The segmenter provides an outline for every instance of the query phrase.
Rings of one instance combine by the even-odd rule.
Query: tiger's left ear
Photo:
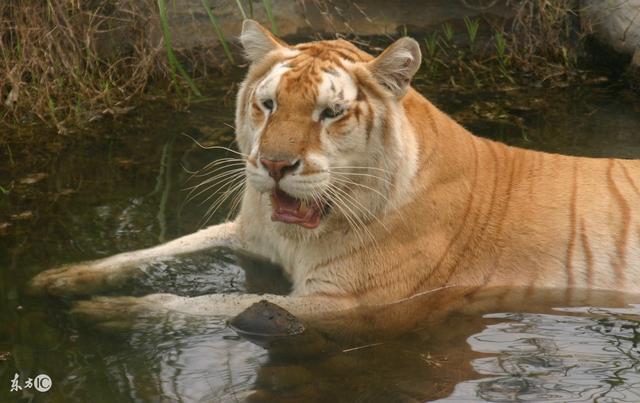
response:
[[[392,94],[398,98],[402,97],[406,92],[409,86],[410,81],[419,68],[422,58],[419,44],[414,39],[407,37],[403,37],[395,42],[386,49],[377,57],[372,61],[368,63],[368,67],[374,78],[383,86],[389,90]]]
[[[265,28],[255,21],[250,19],[243,20],[242,31],[240,37],[240,41],[244,49],[245,54],[248,60],[253,63],[262,59],[268,53],[277,49],[287,47],[286,43],[272,34]]]

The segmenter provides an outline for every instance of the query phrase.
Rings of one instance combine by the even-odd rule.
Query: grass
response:
[[[513,83],[514,81],[508,71],[509,59],[507,53],[507,43],[502,33],[497,31],[494,36],[495,41],[495,45],[497,53],[498,67],[503,76]]]
[[[171,73],[175,83],[177,80],[176,72],[177,70],[187,84],[191,91],[198,97],[203,96],[195,84],[190,76],[178,60],[172,48],[171,33],[169,26],[166,5],[166,0],[157,0],[159,15],[161,23],[164,42]]]
[[[572,34],[576,33],[575,18],[578,12],[577,2],[573,0],[557,0],[553,1],[543,0],[528,0],[519,2],[511,0],[511,4],[514,8],[515,14],[510,25],[506,25],[501,29],[508,39],[510,46],[513,50],[513,54],[524,61],[530,56],[535,55],[545,57],[551,60],[558,60],[562,59],[561,48],[573,42]],[[585,31],[582,35],[589,32],[589,27],[584,27]]]
[[[426,51],[426,54],[430,60],[431,59],[435,58],[438,52],[439,42],[439,38],[437,30],[430,35],[424,38],[424,42]]]
[[[0,3],[0,98],[4,106],[0,111],[0,121],[14,125],[43,122],[66,134],[70,128],[86,125],[103,117],[125,113],[137,104],[142,96],[153,90],[166,94],[168,98],[192,102],[202,95],[197,83],[199,79],[206,78],[210,59],[204,60],[210,49],[193,48],[187,51],[176,49],[172,40],[171,11],[172,0],[122,0],[115,8],[112,0],[94,0],[87,2],[68,0],[51,0],[36,2],[29,0],[5,0]],[[522,77],[556,77],[564,80],[578,75],[577,62],[580,43],[575,43],[575,0],[506,0],[514,11],[514,17],[498,25],[490,20],[465,18],[459,26],[447,21],[423,37],[425,77],[435,83],[448,83],[455,86],[468,80],[473,85],[481,87],[505,83],[513,84]],[[272,31],[279,35],[277,19],[270,1],[235,0],[229,4],[237,8],[238,18],[252,18],[256,7],[260,7]],[[234,66],[237,60],[210,0],[201,0],[201,4],[216,35],[225,59]],[[332,19],[328,0],[318,0],[324,4],[323,18]],[[408,26],[402,24],[397,34],[408,35]],[[161,33],[161,44],[151,33],[155,30]],[[466,35],[455,35],[458,29],[466,29]],[[360,44],[366,41],[355,34],[354,38]],[[337,21],[328,21],[328,26],[338,26]]]
[[[469,42],[470,48],[473,50],[475,44],[480,23],[477,19],[472,20],[468,17],[464,17],[463,21],[467,30],[467,34]]]
[[[63,1],[34,2],[29,0],[4,0],[0,6],[0,98],[4,104],[0,114],[0,120],[8,124],[19,125],[41,122],[54,127],[61,133],[67,133],[69,129],[95,120],[105,115],[114,114],[131,106],[135,97],[148,89],[150,82],[163,80],[171,73],[164,54],[151,40],[147,32],[158,12],[151,1],[125,2],[117,9],[112,8],[108,0],[96,0],[89,7],[85,2]]]
[[[455,34],[454,26],[449,21],[434,29],[423,38],[426,78],[434,83],[448,83],[453,87],[468,83],[477,87],[528,85],[532,82],[552,85],[586,77],[587,73],[580,68],[578,55],[582,50],[584,39],[591,31],[585,24],[576,25],[578,3],[573,0],[559,0],[552,2],[545,0],[506,0],[514,13],[513,18],[498,22],[494,19],[463,19],[466,36],[465,40]]]
[[[236,64],[232,53],[230,49],[227,41],[219,25],[219,24],[207,2],[207,0],[201,0],[203,6],[207,14],[214,29],[225,54],[227,58],[231,64]],[[237,4],[240,9],[243,19],[246,19],[246,15],[239,0],[237,0]]]
[[[454,31],[452,25],[447,22],[442,25],[442,31],[444,35],[444,38],[447,43],[451,43],[453,39],[454,35]]]
[[[172,38],[171,13],[176,4],[174,0],[122,0],[115,8],[113,0],[76,1],[72,0],[49,0],[37,2],[30,0],[3,0],[0,4],[0,99],[4,107],[0,109],[0,123],[14,127],[42,123],[56,128],[58,132],[64,134],[107,116],[117,115],[131,110],[150,91],[164,93],[175,105],[185,105],[203,95],[196,81],[206,77],[211,67],[220,68],[219,59],[207,48],[176,50]],[[208,0],[200,0],[228,63],[236,65],[236,57]],[[242,18],[254,17],[253,1],[235,0],[234,4]],[[272,30],[278,34],[278,26],[270,0],[263,0],[262,5]],[[158,44],[156,32],[160,32],[162,41]]]
[[[279,32],[277,24],[273,14],[271,4],[269,0],[262,0],[262,3],[266,12],[267,16],[268,19],[271,25],[271,30],[274,34],[279,35]]]
[[[248,18],[243,6],[242,5],[240,0],[236,0],[236,2],[237,6],[241,13],[243,19],[247,19]],[[249,3],[251,6],[251,1]]]

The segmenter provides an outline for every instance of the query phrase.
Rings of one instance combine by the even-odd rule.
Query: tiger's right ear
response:
[[[268,53],[274,50],[288,46],[287,44],[272,34],[265,28],[255,21],[250,19],[243,20],[242,31],[240,37],[240,41],[244,49],[245,54],[248,60],[253,63],[259,61]]]

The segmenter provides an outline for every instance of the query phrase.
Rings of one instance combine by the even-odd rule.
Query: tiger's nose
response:
[[[298,159],[292,161],[290,160],[273,160],[265,158],[260,158],[261,163],[267,170],[269,174],[276,182],[280,180],[285,174],[294,170],[300,165],[300,160]]]

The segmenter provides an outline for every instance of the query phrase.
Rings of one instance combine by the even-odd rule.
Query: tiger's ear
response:
[[[287,46],[287,44],[272,34],[265,28],[255,21],[250,19],[243,20],[242,31],[240,36],[240,40],[247,58],[251,62],[256,62],[260,60],[268,53],[273,50]]]
[[[419,44],[414,39],[407,37],[403,37],[395,42],[386,49],[377,57],[372,61],[368,63],[368,67],[373,76],[379,83],[390,91],[396,97],[402,97],[407,91],[410,81],[419,68],[422,58]]]

